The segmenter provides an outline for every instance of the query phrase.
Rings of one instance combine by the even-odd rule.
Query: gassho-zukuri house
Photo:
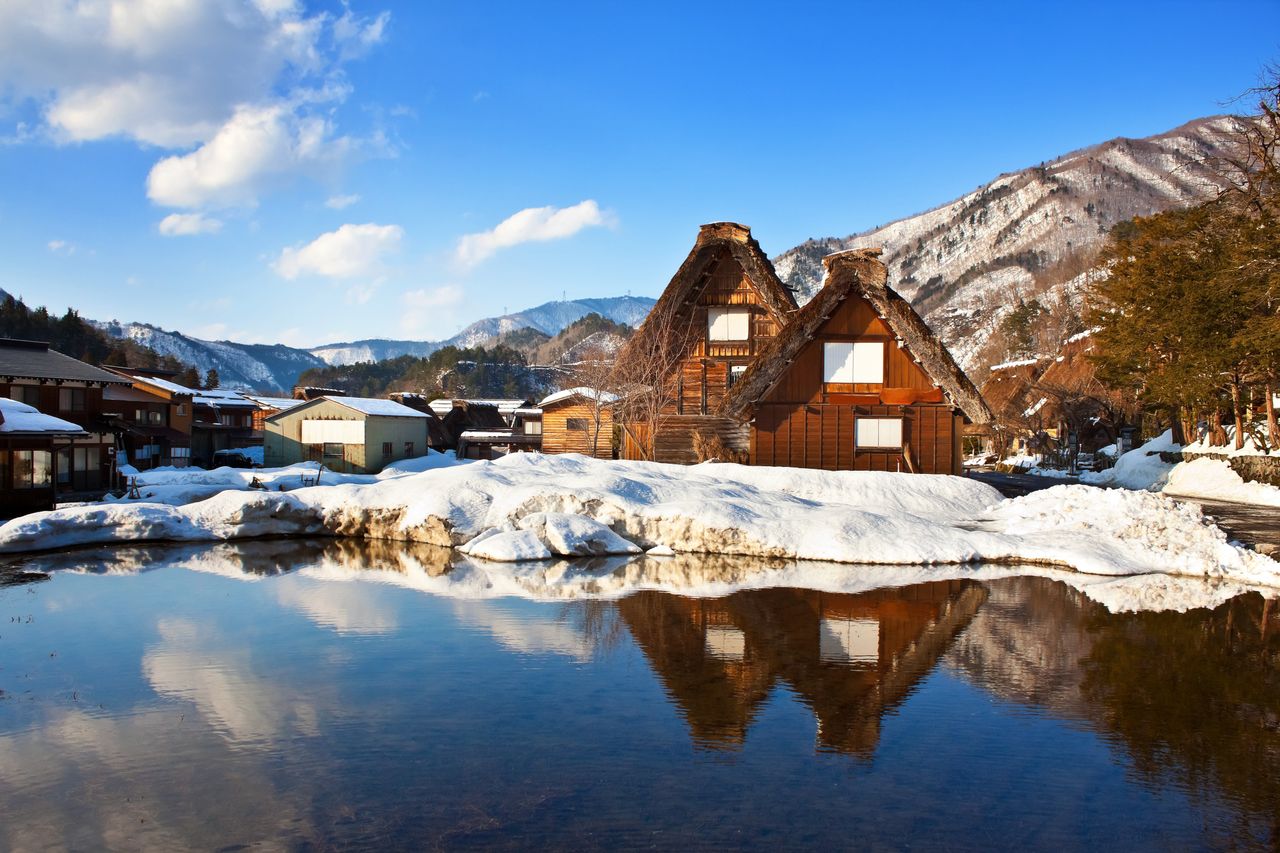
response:
[[[703,226],[695,247],[619,360],[652,343],[657,333],[674,334],[686,341],[685,354],[664,381],[675,384],[651,449],[656,462],[700,462],[700,448],[713,447],[729,458],[753,464],[844,470],[866,470],[962,474],[962,427],[968,423],[986,424],[993,418],[980,393],[910,304],[891,288],[877,249],[854,250],[827,256],[825,285],[805,306],[799,307],[746,227],[730,222]],[[644,425],[627,419],[625,409],[619,412],[625,458],[643,458]]]

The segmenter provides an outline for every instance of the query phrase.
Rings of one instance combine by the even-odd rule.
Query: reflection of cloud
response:
[[[195,703],[204,717],[233,741],[265,741],[277,738],[288,728],[306,735],[316,735],[316,712],[309,702],[288,698],[279,684],[255,677],[246,652],[209,650],[209,634],[191,621],[180,619],[161,619],[157,626],[163,642],[147,650],[142,660],[142,670],[157,693]]]
[[[398,627],[397,616],[376,598],[376,588],[367,585],[327,583],[295,576],[280,577],[274,586],[277,602],[301,613],[318,626],[334,630],[339,634],[372,635],[389,633]]]
[[[541,614],[517,613],[488,602],[474,601],[457,601],[453,607],[455,615],[461,623],[488,632],[505,648],[520,654],[555,654],[567,656],[579,661],[588,661],[593,657],[594,645],[591,639],[564,623]]]
[[[147,850],[212,849],[233,835],[298,840],[314,834],[305,804],[313,797],[304,781],[281,792],[271,783],[257,751],[228,752],[225,742],[197,721],[170,708],[139,707],[111,715],[53,708],[39,724],[0,736],[0,798],[8,815],[22,818],[0,821],[0,850],[68,849],[116,849]],[[173,769],[198,765],[199,773]]]

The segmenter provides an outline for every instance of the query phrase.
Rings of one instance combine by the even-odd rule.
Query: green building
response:
[[[393,461],[426,455],[428,446],[427,415],[386,398],[320,397],[268,417],[264,421],[264,466],[279,467],[302,462],[320,462],[329,470],[345,473],[376,473]]]

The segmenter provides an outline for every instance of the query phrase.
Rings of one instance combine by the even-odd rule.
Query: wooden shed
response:
[[[992,415],[978,391],[912,306],[887,285],[887,271],[876,249],[841,252],[824,258],[827,271],[825,286],[766,347],[725,398],[719,414],[749,425],[751,464],[846,470],[908,471],[922,473],[958,474],[962,472],[961,430],[966,420],[986,424]]]
[[[614,425],[613,408],[619,398],[611,393],[583,387],[578,387],[557,392],[541,400],[541,448],[543,453],[577,453],[603,459],[614,458],[613,441]]]
[[[703,225],[694,246],[639,329],[619,354],[617,361],[624,376],[631,365],[662,365],[659,375],[629,376],[630,383],[660,388],[662,407],[656,437],[648,437],[653,421],[637,417],[633,407],[625,405],[619,408],[623,458],[682,463],[703,461],[699,447],[716,446],[745,458],[749,439],[746,424],[718,413],[727,391],[785,326],[798,305],[747,227],[730,221]],[[674,349],[674,358],[654,358],[665,346]]]

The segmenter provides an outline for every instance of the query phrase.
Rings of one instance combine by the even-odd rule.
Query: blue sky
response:
[[[557,298],[660,293],[703,222],[729,219],[749,224],[767,252],[776,254],[809,237],[850,234],[942,203],[1002,173],[1111,137],[1150,135],[1204,115],[1240,108],[1226,102],[1257,82],[1264,65],[1280,58],[1280,2],[1111,4],[698,4],[302,2],[287,0],[118,0],[111,2],[0,0],[0,287],[58,311],[71,304],[88,317],[139,320],[205,337],[308,345],[370,337],[443,338],[475,319]]]

